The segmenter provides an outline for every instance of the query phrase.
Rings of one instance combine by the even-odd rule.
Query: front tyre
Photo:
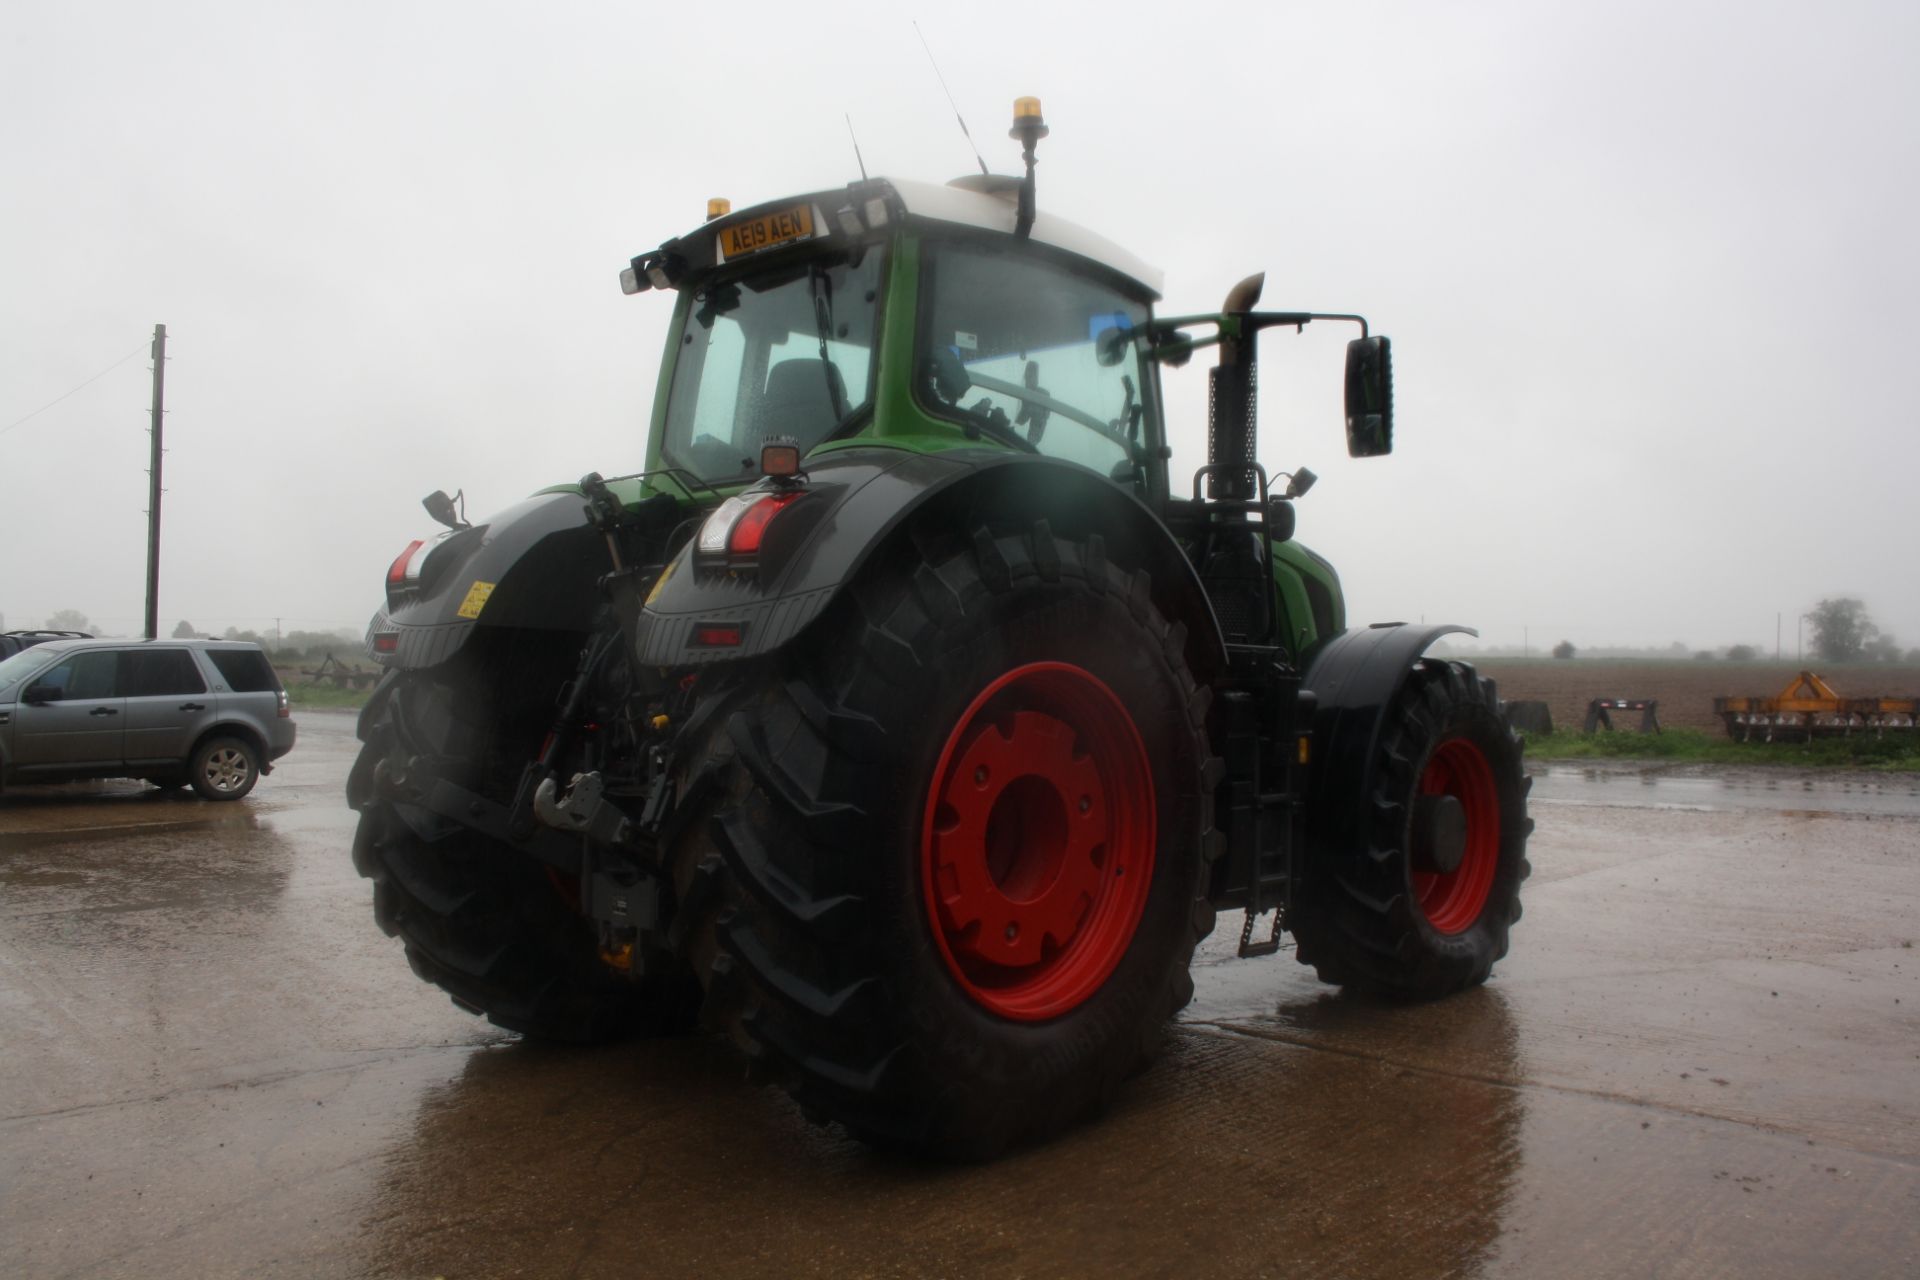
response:
[[[695,816],[673,854],[687,953],[708,988],[708,1010],[750,1054],[768,1063],[813,1118],[839,1121],[868,1142],[979,1159],[1051,1134],[1103,1106],[1157,1048],[1169,1017],[1191,997],[1190,955],[1214,918],[1200,894],[1201,851],[1211,826],[1204,694],[1183,659],[1184,635],[1152,607],[1147,577],[1108,564],[1101,542],[1055,539],[1043,523],[1023,535],[979,531],[971,542],[907,554],[859,585],[780,668],[717,698],[729,699],[681,781]]]
[[[1435,998],[1481,983],[1507,951],[1510,927],[1521,917],[1520,888],[1530,869],[1524,851],[1532,827],[1524,800],[1530,785],[1521,768],[1521,743],[1503,719],[1493,683],[1463,664],[1423,658],[1383,714],[1363,849],[1311,847],[1292,922],[1299,961],[1313,966],[1323,981],[1404,998]]]

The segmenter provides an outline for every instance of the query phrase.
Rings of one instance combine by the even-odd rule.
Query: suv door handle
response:
[[[118,714],[117,710],[106,707],[96,707],[89,712],[89,716],[110,716]]]
[[[205,709],[205,705],[194,702],[190,702],[181,705],[179,709],[183,711],[200,711]]]

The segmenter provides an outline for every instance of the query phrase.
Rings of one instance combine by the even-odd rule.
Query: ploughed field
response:
[[[1507,701],[1536,700],[1548,703],[1556,731],[1579,731],[1589,702],[1595,698],[1658,699],[1658,720],[1664,728],[1690,728],[1724,733],[1724,725],[1712,710],[1716,696],[1774,696],[1804,668],[1820,674],[1841,696],[1920,696],[1920,667],[1902,664],[1824,664],[1810,658],[1805,662],[1741,662],[1693,660],[1478,658],[1460,655],[1497,682],[1500,696]],[[1613,712],[1615,729],[1634,730],[1638,725],[1638,712]]]

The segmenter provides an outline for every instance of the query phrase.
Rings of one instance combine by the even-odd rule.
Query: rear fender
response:
[[[376,662],[391,669],[418,669],[438,665],[454,655],[478,627],[510,627],[536,630],[587,632],[601,603],[597,580],[612,568],[603,538],[587,524],[582,496],[575,490],[540,493],[502,511],[484,524],[451,536],[431,553],[417,590],[390,600],[374,615],[368,631],[368,651]],[[375,649],[375,636],[394,634],[391,651]]]
[[[1224,646],[1209,603],[1191,565],[1162,523],[1132,495],[1087,469],[1056,459],[997,450],[963,450],[932,454],[872,448],[840,450],[809,460],[809,492],[769,524],[760,565],[754,573],[731,573],[698,564],[692,545],[682,551],[641,606],[622,610],[638,662],[649,667],[680,667],[764,657],[789,645],[916,519],[964,535],[979,525],[1020,529],[1045,518],[1056,536],[1074,539],[1102,536],[1110,560],[1147,571],[1155,604],[1169,620],[1186,623],[1188,660],[1203,683],[1224,668]],[[715,625],[739,630],[739,643],[720,648],[699,644],[700,633]]]
[[[1379,763],[1377,756],[1384,718],[1408,680],[1414,664],[1438,637],[1451,633],[1478,634],[1469,628],[1455,625],[1415,625],[1391,623],[1342,631],[1307,654],[1302,688],[1315,696],[1313,764],[1308,813],[1310,838],[1323,852],[1360,854],[1365,840],[1367,813]]]

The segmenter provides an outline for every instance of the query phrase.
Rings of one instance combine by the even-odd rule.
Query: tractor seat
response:
[[[762,438],[783,435],[795,437],[803,452],[820,442],[839,422],[835,406],[847,404],[843,380],[836,366],[816,358],[784,360],[770,369],[765,390],[761,398],[758,423]]]

